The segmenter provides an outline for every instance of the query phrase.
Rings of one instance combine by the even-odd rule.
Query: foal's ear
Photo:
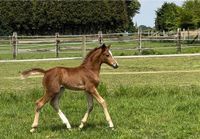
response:
[[[103,53],[106,49],[107,48],[105,44],[103,44],[99,47],[103,50],[102,51]]]
[[[102,48],[106,48],[106,46],[104,42],[100,47]]]

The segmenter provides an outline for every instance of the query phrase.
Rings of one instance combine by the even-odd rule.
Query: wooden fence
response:
[[[195,31],[191,31],[183,29],[183,30],[179,29],[178,28],[176,32],[159,32],[147,31],[145,32],[140,29],[139,28],[137,33],[124,33],[102,34],[101,30],[100,32],[99,30],[98,34],[84,35],[60,35],[59,33],[55,33],[55,36],[18,36],[16,32],[14,32],[12,36],[6,37],[0,37],[0,48],[1,46],[1,41],[2,41],[6,38],[10,38],[10,42],[12,53],[12,55],[13,59],[17,59],[18,53],[22,53],[33,52],[32,48],[37,47],[33,45],[40,44],[40,48],[39,46],[35,51],[38,52],[42,52],[49,51],[53,53],[55,53],[55,57],[60,57],[60,54],[65,50],[76,49],[80,52],[82,57],[85,57],[86,53],[86,51],[91,49],[93,48],[89,45],[93,43],[95,47],[96,46],[103,44],[101,43],[114,43],[118,42],[119,44],[122,42],[130,42],[129,45],[131,46],[124,48],[126,47],[114,47],[120,51],[127,49],[127,51],[134,50],[138,51],[138,54],[142,54],[143,50],[148,49],[152,49],[151,47],[147,45],[145,47],[145,42],[169,42],[173,43],[176,48],[176,53],[181,53],[182,49],[182,44],[200,42],[200,29]],[[62,45],[67,45],[65,44],[69,44],[72,45],[67,47]],[[78,47],[72,47],[76,45],[80,46]],[[43,44],[44,48],[41,48]],[[31,47],[26,46],[31,45]],[[0,50],[0,55],[1,53],[1,48]],[[133,44],[135,45],[130,45]]]

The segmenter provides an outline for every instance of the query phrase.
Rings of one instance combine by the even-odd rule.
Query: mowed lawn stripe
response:
[[[104,75],[121,75],[125,74],[123,75],[139,74],[160,74],[165,73],[163,74],[168,73],[196,73],[200,72],[200,70],[176,70],[174,71],[148,71],[132,72],[103,72],[99,74]],[[18,77],[3,77],[3,79],[24,79],[20,76],[16,76]],[[33,75],[29,77],[27,78],[40,78],[44,76],[42,75]]]

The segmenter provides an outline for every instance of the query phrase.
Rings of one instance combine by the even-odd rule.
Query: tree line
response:
[[[132,17],[139,11],[140,7],[140,3],[136,0],[120,0],[116,1],[110,0],[106,0],[96,1],[92,0],[82,1],[84,0],[76,1],[62,1],[58,0],[48,1],[41,1],[37,0],[27,1],[23,1],[0,1],[0,35],[9,35],[13,32],[24,35],[34,35],[38,34],[40,35],[49,34],[53,34],[56,32],[63,34],[83,34],[96,33],[101,30],[104,33],[130,31],[132,31],[135,29],[132,21]]]
[[[163,30],[167,31],[174,30],[178,28],[192,29],[196,29],[200,28],[200,1],[198,0],[188,0],[184,2],[182,6],[177,6],[177,5],[173,3],[169,3],[165,2],[162,6],[163,7],[159,8],[156,12],[155,27],[158,30]]]

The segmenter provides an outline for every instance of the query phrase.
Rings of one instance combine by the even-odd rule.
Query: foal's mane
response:
[[[97,47],[95,48],[88,53],[84,59],[82,63],[82,64],[86,63],[88,59],[96,50],[101,49],[101,47]]]

